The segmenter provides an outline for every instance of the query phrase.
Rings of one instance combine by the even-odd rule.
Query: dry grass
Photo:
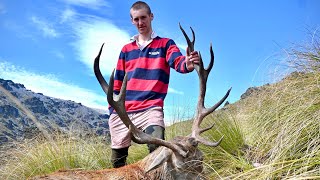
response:
[[[0,179],[25,179],[32,176],[52,172],[61,169],[75,169],[75,168],[92,169],[111,168],[110,159],[110,150],[109,146],[96,136],[86,140],[77,138],[62,136],[55,136],[51,142],[43,138],[36,138],[32,140],[26,141],[23,143],[14,144],[14,148],[6,152],[6,157],[5,162],[0,169]]]
[[[255,92],[245,99],[238,102],[230,106],[225,113],[228,117],[227,119],[235,119],[239,126],[233,126],[240,129],[243,134],[243,145],[240,137],[238,147],[234,146],[234,152],[221,146],[223,156],[214,156],[215,164],[211,165],[212,178],[231,179],[320,179],[320,65],[320,47],[318,41],[319,37],[314,36],[312,43],[307,45],[292,49],[289,53],[288,63],[294,72],[279,82],[273,84],[260,87],[260,91]],[[217,129],[223,129],[222,126]]]
[[[261,92],[248,98],[236,105],[237,120],[242,122],[242,128],[246,133],[246,142],[247,146],[244,152],[244,159],[252,164],[256,163],[256,167],[252,166],[252,169],[241,171],[237,173],[226,175],[232,179],[269,179],[278,178],[283,179],[316,177],[320,177],[320,80],[320,72],[316,73],[304,73],[297,76],[288,78],[281,82],[268,86]]]

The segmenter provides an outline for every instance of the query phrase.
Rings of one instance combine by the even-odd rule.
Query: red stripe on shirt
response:
[[[163,82],[156,80],[150,80],[136,79],[132,78],[128,84],[127,89],[128,90],[132,90],[139,91],[143,90],[144,91],[152,91],[160,93],[167,93],[168,88],[168,84],[164,84]]]
[[[141,57],[141,58],[133,60],[128,61],[126,64],[126,71],[128,72],[133,71],[137,68],[148,69],[160,69],[167,73],[168,74],[170,73],[170,69],[167,63],[164,58],[158,57],[160,58],[147,58]]]

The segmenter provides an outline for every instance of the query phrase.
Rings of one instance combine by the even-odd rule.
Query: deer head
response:
[[[139,130],[130,120],[125,109],[125,97],[127,80],[127,76],[125,75],[119,95],[113,94],[114,72],[113,72],[110,78],[110,85],[108,85],[101,74],[99,67],[99,61],[103,46],[103,44],[94,63],[94,72],[102,88],[107,95],[108,102],[115,110],[125,125],[129,128],[133,138],[133,141],[140,144],[145,144],[150,143],[159,145],[167,148],[160,148],[151,155],[153,160],[152,163],[148,163],[149,167],[146,167],[146,172],[148,172],[163,165],[170,166],[167,170],[172,171],[177,171],[177,175],[182,173],[178,172],[193,169],[200,173],[202,171],[202,167],[201,163],[203,156],[201,152],[197,147],[199,143],[214,147],[218,146],[222,140],[223,137],[216,142],[211,142],[200,136],[200,134],[212,128],[213,126],[201,129],[200,125],[204,118],[218,108],[225,100],[228,96],[231,90],[231,87],[222,99],[212,107],[208,108],[204,107],[204,102],[206,91],[207,80],[214,63],[214,54],[212,49],[212,45],[210,45],[210,49],[211,59],[208,67],[205,68],[200,54],[199,52],[200,60],[199,64],[194,64],[195,70],[197,71],[199,79],[200,90],[197,107],[192,127],[192,133],[186,137],[177,137],[170,141],[165,141],[161,139],[155,138]],[[180,24],[179,23],[179,26],[187,42],[189,50],[188,52],[194,52],[195,34],[192,28],[191,29],[193,37],[192,42]]]

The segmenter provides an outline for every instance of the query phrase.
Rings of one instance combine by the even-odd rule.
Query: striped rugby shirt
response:
[[[170,67],[181,73],[188,73],[186,66],[185,56],[182,55],[179,49],[173,40],[168,38],[163,38],[154,35],[154,36],[150,43],[145,46],[139,47],[136,39],[123,47],[120,53],[115,74],[114,91],[117,95],[120,90],[125,73],[127,73],[128,77],[125,106],[128,113],[132,113],[142,111],[156,106],[163,107],[164,105],[164,100],[167,94],[169,82],[170,71]],[[115,112],[113,108],[109,106],[110,114]]]

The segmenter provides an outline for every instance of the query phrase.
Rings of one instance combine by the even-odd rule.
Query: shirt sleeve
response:
[[[186,63],[185,56],[183,56],[178,47],[172,39],[170,39],[166,44],[166,59],[170,67],[176,70],[177,72],[182,73],[187,73],[191,72],[187,69]]]

